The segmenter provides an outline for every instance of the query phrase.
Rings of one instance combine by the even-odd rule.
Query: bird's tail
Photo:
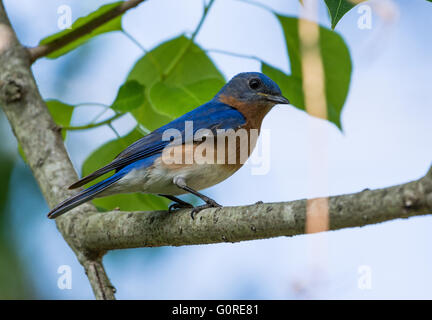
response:
[[[51,210],[48,214],[48,218],[53,219],[82,204],[96,197],[100,193],[116,182],[126,174],[120,171],[108,178],[90,187],[67,199],[61,203]]]

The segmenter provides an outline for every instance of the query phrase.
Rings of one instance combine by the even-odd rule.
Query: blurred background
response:
[[[343,17],[336,28],[348,44],[353,64],[350,91],[342,113],[343,134],[330,122],[313,118],[293,107],[276,106],[262,124],[271,134],[271,170],[265,175],[253,175],[247,165],[229,179],[204,192],[224,205],[250,204],[260,200],[270,202],[348,193],[394,185],[417,179],[424,175],[432,163],[432,92],[430,77],[432,71],[430,31],[432,27],[432,4],[425,0],[401,1],[365,1],[372,10],[371,29],[359,29],[357,22],[361,15],[355,7]],[[432,217],[424,216],[367,226],[305,236],[287,237],[230,244],[134,249],[108,252],[104,260],[107,271],[121,299],[432,299]],[[19,157],[15,140],[4,115],[0,113],[0,298],[93,299],[93,294],[81,266],[57,230],[54,222],[45,218],[48,208],[29,169]],[[142,54],[142,50],[122,33],[114,32],[99,36],[81,47],[56,60],[39,59],[32,67],[43,97],[73,104],[90,101],[110,104],[134,63]],[[235,0],[216,0],[196,40],[202,48],[223,50],[259,57],[286,72],[290,70],[281,28],[276,18],[262,7]],[[182,33],[192,33],[201,17],[203,5],[201,0],[149,0],[123,16],[123,28],[147,49]],[[45,0],[43,5],[31,0],[4,0],[5,6],[21,43],[34,47],[42,38],[57,32],[58,6],[70,5],[73,19],[86,15],[108,1]],[[69,132],[66,142],[72,161],[79,173],[83,162],[94,149],[116,136],[109,128],[101,127],[91,130]],[[326,134],[327,183],[317,188],[309,177],[314,159],[310,159],[311,130],[317,129]],[[256,60],[212,52],[210,55],[227,79],[240,72],[261,70]],[[298,1],[260,0],[283,15],[300,16],[300,7]],[[72,121],[73,125],[85,124],[100,112],[100,108],[76,108]],[[63,290],[58,287],[59,268],[64,265],[70,266],[72,273],[72,288]],[[135,126],[133,118],[127,116],[113,123],[116,130],[125,135]],[[319,22],[326,27],[331,26],[327,10],[323,2],[319,6]]]

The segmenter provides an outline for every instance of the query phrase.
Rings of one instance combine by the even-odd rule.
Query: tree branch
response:
[[[30,68],[28,52],[18,41],[7,17],[2,1],[0,1],[0,104],[9,121],[13,131],[25,154],[29,165],[48,203],[52,207],[60,201],[70,196],[71,192],[67,191],[67,186],[78,178],[71,163],[63,143],[61,135],[48,110],[39,92]],[[104,252],[87,250],[76,241],[74,230],[69,230],[64,227],[86,217],[87,212],[97,210],[92,204],[87,204],[75,211],[76,215],[66,217],[57,221],[57,227],[73,250],[88,274],[90,283],[97,298],[114,298],[113,288],[104,270],[101,259]]]
[[[108,11],[102,15],[93,20],[92,20],[85,24],[66,34],[62,37],[48,44],[39,45],[38,47],[28,48],[31,63],[35,62],[37,59],[47,55],[61,48],[83,36],[89,33],[111,20],[121,15],[130,9],[135,7],[142,2],[147,0],[128,0],[123,3]]]
[[[283,236],[291,236],[305,233],[306,208],[307,200],[298,200],[289,202],[258,204],[248,206],[207,209],[200,212],[195,220],[190,219],[190,210],[183,210],[172,214],[165,211],[149,212],[126,212],[116,211],[90,214],[86,220],[80,220],[77,225],[68,226],[81,231],[75,234],[80,237],[80,243],[85,247],[91,250],[108,250],[141,247],[166,246],[173,246],[227,242],[234,242]],[[432,213],[432,168],[426,176],[416,181],[383,189],[371,190],[367,189],[358,193],[329,197],[330,230],[335,230],[343,228],[358,227],[390,220]],[[319,201],[319,199],[313,199],[308,202]]]

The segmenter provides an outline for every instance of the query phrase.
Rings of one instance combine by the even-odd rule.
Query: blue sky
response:
[[[373,12],[372,29],[358,29],[357,24],[359,14],[355,8],[341,20],[335,30],[345,38],[354,64],[349,94],[342,114],[343,134],[332,124],[309,116],[293,107],[277,106],[266,118],[262,126],[271,132],[271,169],[267,175],[253,176],[247,166],[222,183],[205,191],[223,205],[251,204],[259,200],[270,202],[347,193],[393,185],[416,179],[424,175],[432,161],[432,134],[431,45],[430,39],[432,4],[424,0],[401,1],[367,1]],[[320,299],[331,298],[432,298],[432,254],[430,249],[432,217],[424,216],[320,234],[252,241],[235,244],[222,244],[156,249],[149,248],[110,252],[105,259],[107,270],[118,291],[117,298],[227,298]],[[20,183],[26,170],[21,163],[14,171],[12,184],[13,224],[17,247],[23,260],[31,267],[31,276],[43,298],[93,298],[82,269],[56,229],[55,224],[44,217],[48,207],[41,199],[35,183]],[[134,63],[142,54],[141,50],[121,33],[112,33],[98,37],[82,47],[57,60],[41,59],[32,67],[44,98],[55,98],[71,104],[88,101],[110,104]],[[273,15],[259,7],[232,0],[217,0],[197,38],[198,44],[207,49],[218,49],[256,56],[289,73],[289,63],[280,26]],[[192,32],[201,16],[202,1],[149,0],[123,17],[123,27],[148,49],[183,32]],[[86,14],[107,1],[86,1],[77,6],[76,1],[54,0],[44,1],[44,7],[31,0],[6,0],[5,5],[20,39],[25,45],[34,46],[42,38],[57,31],[57,7],[65,3],[72,7],[73,19]],[[100,128],[85,132],[70,132],[66,146],[78,171],[83,161],[98,146],[116,136],[107,128]],[[241,71],[260,71],[258,61],[211,53],[212,57],[227,79]],[[57,267],[67,264],[71,266],[73,274],[73,290],[58,290],[57,285]],[[299,7],[297,1],[261,1],[284,15],[299,16]],[[358,268],[363,265],[369,266],[371,271],[371,290],[358,289]],[[100,111],[95,107],[92,111],[80,108],[73,116],[73,124],[84,124]],[[317,131],[322,137],[324,163],[310,157]],[[125,134],[135,125],[131,117],[115,122],[116,130]],[[316,183],[310,173],[319,165],[328,181]],[[321,4],[319,22],[329,27],[326,8]]]

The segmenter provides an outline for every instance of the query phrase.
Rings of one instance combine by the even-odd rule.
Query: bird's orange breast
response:
[[[247,102],[239,100],[231,96],[221,95],[218,98],[219,101],[232,107],[239,111],[245,117],[246,121],[245,125],[241,127],[248,129],[255,129],[260,130],[262,122],[267,113],[271,110],[272,106],[265,103],[253,102]]]

